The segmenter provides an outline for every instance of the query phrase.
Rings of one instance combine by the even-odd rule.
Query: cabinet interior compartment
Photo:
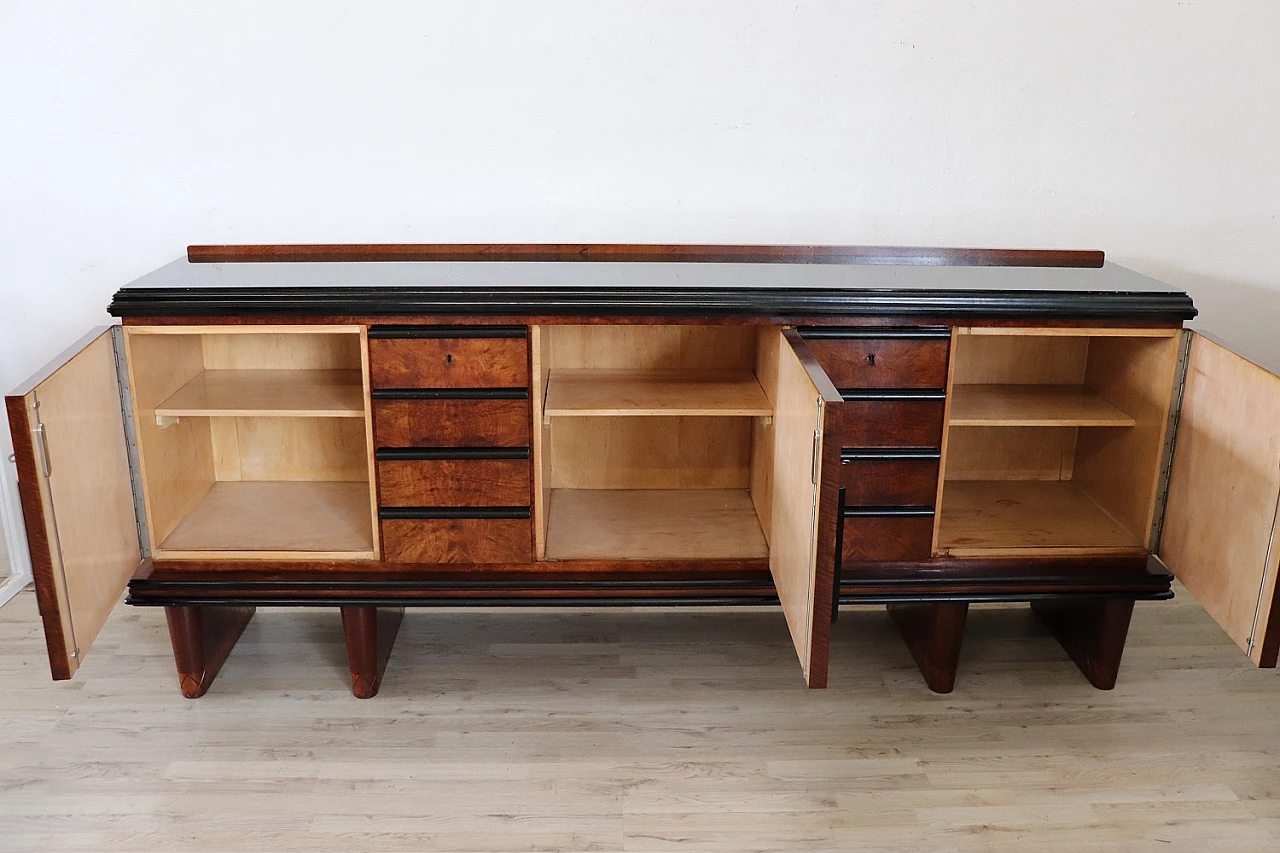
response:
[[[958,557],[1109,554],[1145,551],[1149,543],[1178,359],[1179,330],[982,328],[955,330],[936,553]]]
[[[539,559],[557,560],[766,559],[773,451],[770,375],[776,375],[777,329],[746,326],[669,325],[585,326],[538,326],[534,338],[535,428],[538,460],[535,517]]]
[[[371,485],[370,426],[363,334],[360,327],[302,327],[126,327],[126,342],[144,498],[153,555],[159,558],[219,557],[372,559],[376,556],[375,499]]]

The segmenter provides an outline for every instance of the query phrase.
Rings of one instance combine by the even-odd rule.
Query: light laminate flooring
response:
[[[49,681],[33,594],[25,592],[0,611],[0,851],[504,851],[833,850],[1042,851],[1280,851],[1280,675],[1254,669],[1184,592],[1173,602],[1138,604],[1118,688],[1109,693],[1092,689],[1025,609],[974,608],[957,688],[949,697],[928,693],[882,608],[847,609],[835,629],[830,690],[807,691],[777,611],[409,611],[380,695],[366,702],[350,697],[337,611],[260,610],[207,696],[190,702],[179,695],[161,609],[118,608],[76,678],[63,684]]]

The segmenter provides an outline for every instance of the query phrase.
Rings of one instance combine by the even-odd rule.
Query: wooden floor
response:
[[[160,610],[119,607],[73,682],[49,682],[32,593],[26,591],[0,612],[0,851],[664,850],[1227,851],[1280,851],[1280,674],[1253,669],[1185,593],[1175,602],[1139,604],[1119,685],[1112,693],[1093,690],[1024,609],[974,608],[956,693],[942,697],[927,692],[882,608],[846,611],[835,628],[830,690],[806,692],[779,612],[462,612],[410,611],[379,697],[362,702],[348,695],[338,615],[332,611],[260,611],[205,699],[180,698]]]

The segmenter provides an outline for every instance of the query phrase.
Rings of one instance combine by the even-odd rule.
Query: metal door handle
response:
[[[47,479],[51,477],[51,467],[50,456],[47,444],[47,437],[43,423],[38,423],[33,431],[38,440],[37,447],[39,451],[43,476]]]

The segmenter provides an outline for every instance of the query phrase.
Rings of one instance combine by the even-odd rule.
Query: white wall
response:
[[[530,241],[795,242],[1104,248],[1109,257],[1193,292],[1208,325],[1280,357],[1270,331],[1280,313],[1280,172],[1275,161],[1280,133],[1280,4],[1271,1],[1072,0],[883,0],[879,2],[603,2],[596,0],[521,2],[68,2],[5,0],[0,18],[0,387],[9,388],[98,321],[115,287],[178,256],[190,242]]]

